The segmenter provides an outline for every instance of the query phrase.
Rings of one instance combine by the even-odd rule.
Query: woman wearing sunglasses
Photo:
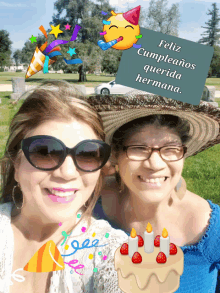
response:
[[[108,160],[110,153],[110,146],[104,142],[104,133],[100,119],[94,110],[85,102],[81,99],[76,99],[79,93],[66,82],[56,81],[46,82],[29,94],[10,124],[10,131],[4,156],[1,160],[2,191],[0,213],[0,292],[9,293],[26,292],[30,293],[55,292],[63,293],[70,292],[121,292],[118,288],[117,274],[114,269],[114,251],[128,238],[124,232],[112,229],[108,223],[91,218],[91,213],[99,194],[102,178],[101,169]],[[58,256],[53,254],[50,246],[47,255],[39,249],[50,240],[54,241],[65,263],[64,268],[58,261]],[[32,258],[38,250],[38,258],[30,271],[22,270]],[[45,268],[46,262],[44,257],[54,260],[53,267],[60,266],[59,270]]]
[[[129,235],[133,227],[143,238],[148,222],[152,225],[155,235],[161,235],[163,228],[167,229],[171,242],[181,247],[184,253],[184,269],[183,274],[180,278],[180,286],[176,293],[220,293],[220,275],[218,280],[218,270],[220,270],[220,206],[187,190],[185,181],[181,176],[185,158],[196,154],[210,147],[220,143],[220,110],[202,102],[196,106],[153,95],[138,96],[131,94],[127,97],[101,97],[90,97],[88,101],[99,113],[102,118],[107,142],[112,148],[112,161],[116,171],[116,178],[112,177],[106,178],[105,188],[101,192],[101,200],[97,204],[93,213],[98,217],[109,221],[113,227],[122,229]],[[213,184],[213,188],[219,190],[219,176]],[[219,162],[216,160],[216,168],[219,168]]]

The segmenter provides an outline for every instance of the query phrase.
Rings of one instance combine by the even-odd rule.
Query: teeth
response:
[[[67,192],[63,192],[50,189],[47,190],[49,190],[51,194],[61,197],[66,197],[74,195],[76,191]]]
[[[159,187],[164,180],[165,182],[165,177],[155,178],[151,179],[147,179],[147,178],[143,176],[139,176],[141,179],[147,183],[156,183]]]

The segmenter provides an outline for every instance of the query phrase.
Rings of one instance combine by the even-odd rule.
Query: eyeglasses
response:
[[[103,141],[95,140],[85,140],[79,143],[73,148],[69,148],[65,146],[63,142],[56,138],[51,136],[39,135],[23,139],[21,143],[21,147],[23,151],[25,156],[30,164],[34,167],[40,170],[47,171],[51,171],[56,169],[60,167],[64,161],[67,155],[71,154],[75,165],[79,170],[86,172],[94,172],[98,170],[104,166],[109,158],[111,150],[111,147]]]
[[[126,153],[127,157],[131,160],[137,161],[141,161],[148,160],[150,157],[153,151],[155,150],[159,151],[159,153],[161,157],[164,161],[172,162],[177,161],[183,158],[185,153],[187,152],[187,147],[185,146],[166,146],[159,148],[154,148],[143,146],[135,145],[131,145],[133,146],[124,146],[123,149]]]

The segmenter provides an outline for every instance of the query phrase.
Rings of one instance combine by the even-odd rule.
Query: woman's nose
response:
[[[69,155],[65,158],[65,160],[61,166],[57,169],[52,172],[54,172],[54,176],[61,177],[67,180],[69,180],[78,176],[79,174],[77,167],[76,167],[72,157],[73,156]]]
[[[144,165],[148,168],[155,169],[155,170],[164,168],[167,165],[165,161],[162,159],[158,150],[154,150],[151,154],[150,158],[144,161]]]

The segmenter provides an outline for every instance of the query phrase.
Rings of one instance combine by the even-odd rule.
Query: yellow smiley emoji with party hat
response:
[[[117,39],[117,43],[111,47],[118,50],[123,50],[131,48],[133,45],[137,43],[138,39],[139,38],[135,38],[140,35],[140,28],[138,24],[140,13],[140,7],[142,6],[138,6],[124,13],[120,13],[116,14],[114,11],[111,11],[112,16],[111,17],[107,19],[106,23],[110,23],[103,26],[104,38],[106,42],[110,42],[116,39]]]

